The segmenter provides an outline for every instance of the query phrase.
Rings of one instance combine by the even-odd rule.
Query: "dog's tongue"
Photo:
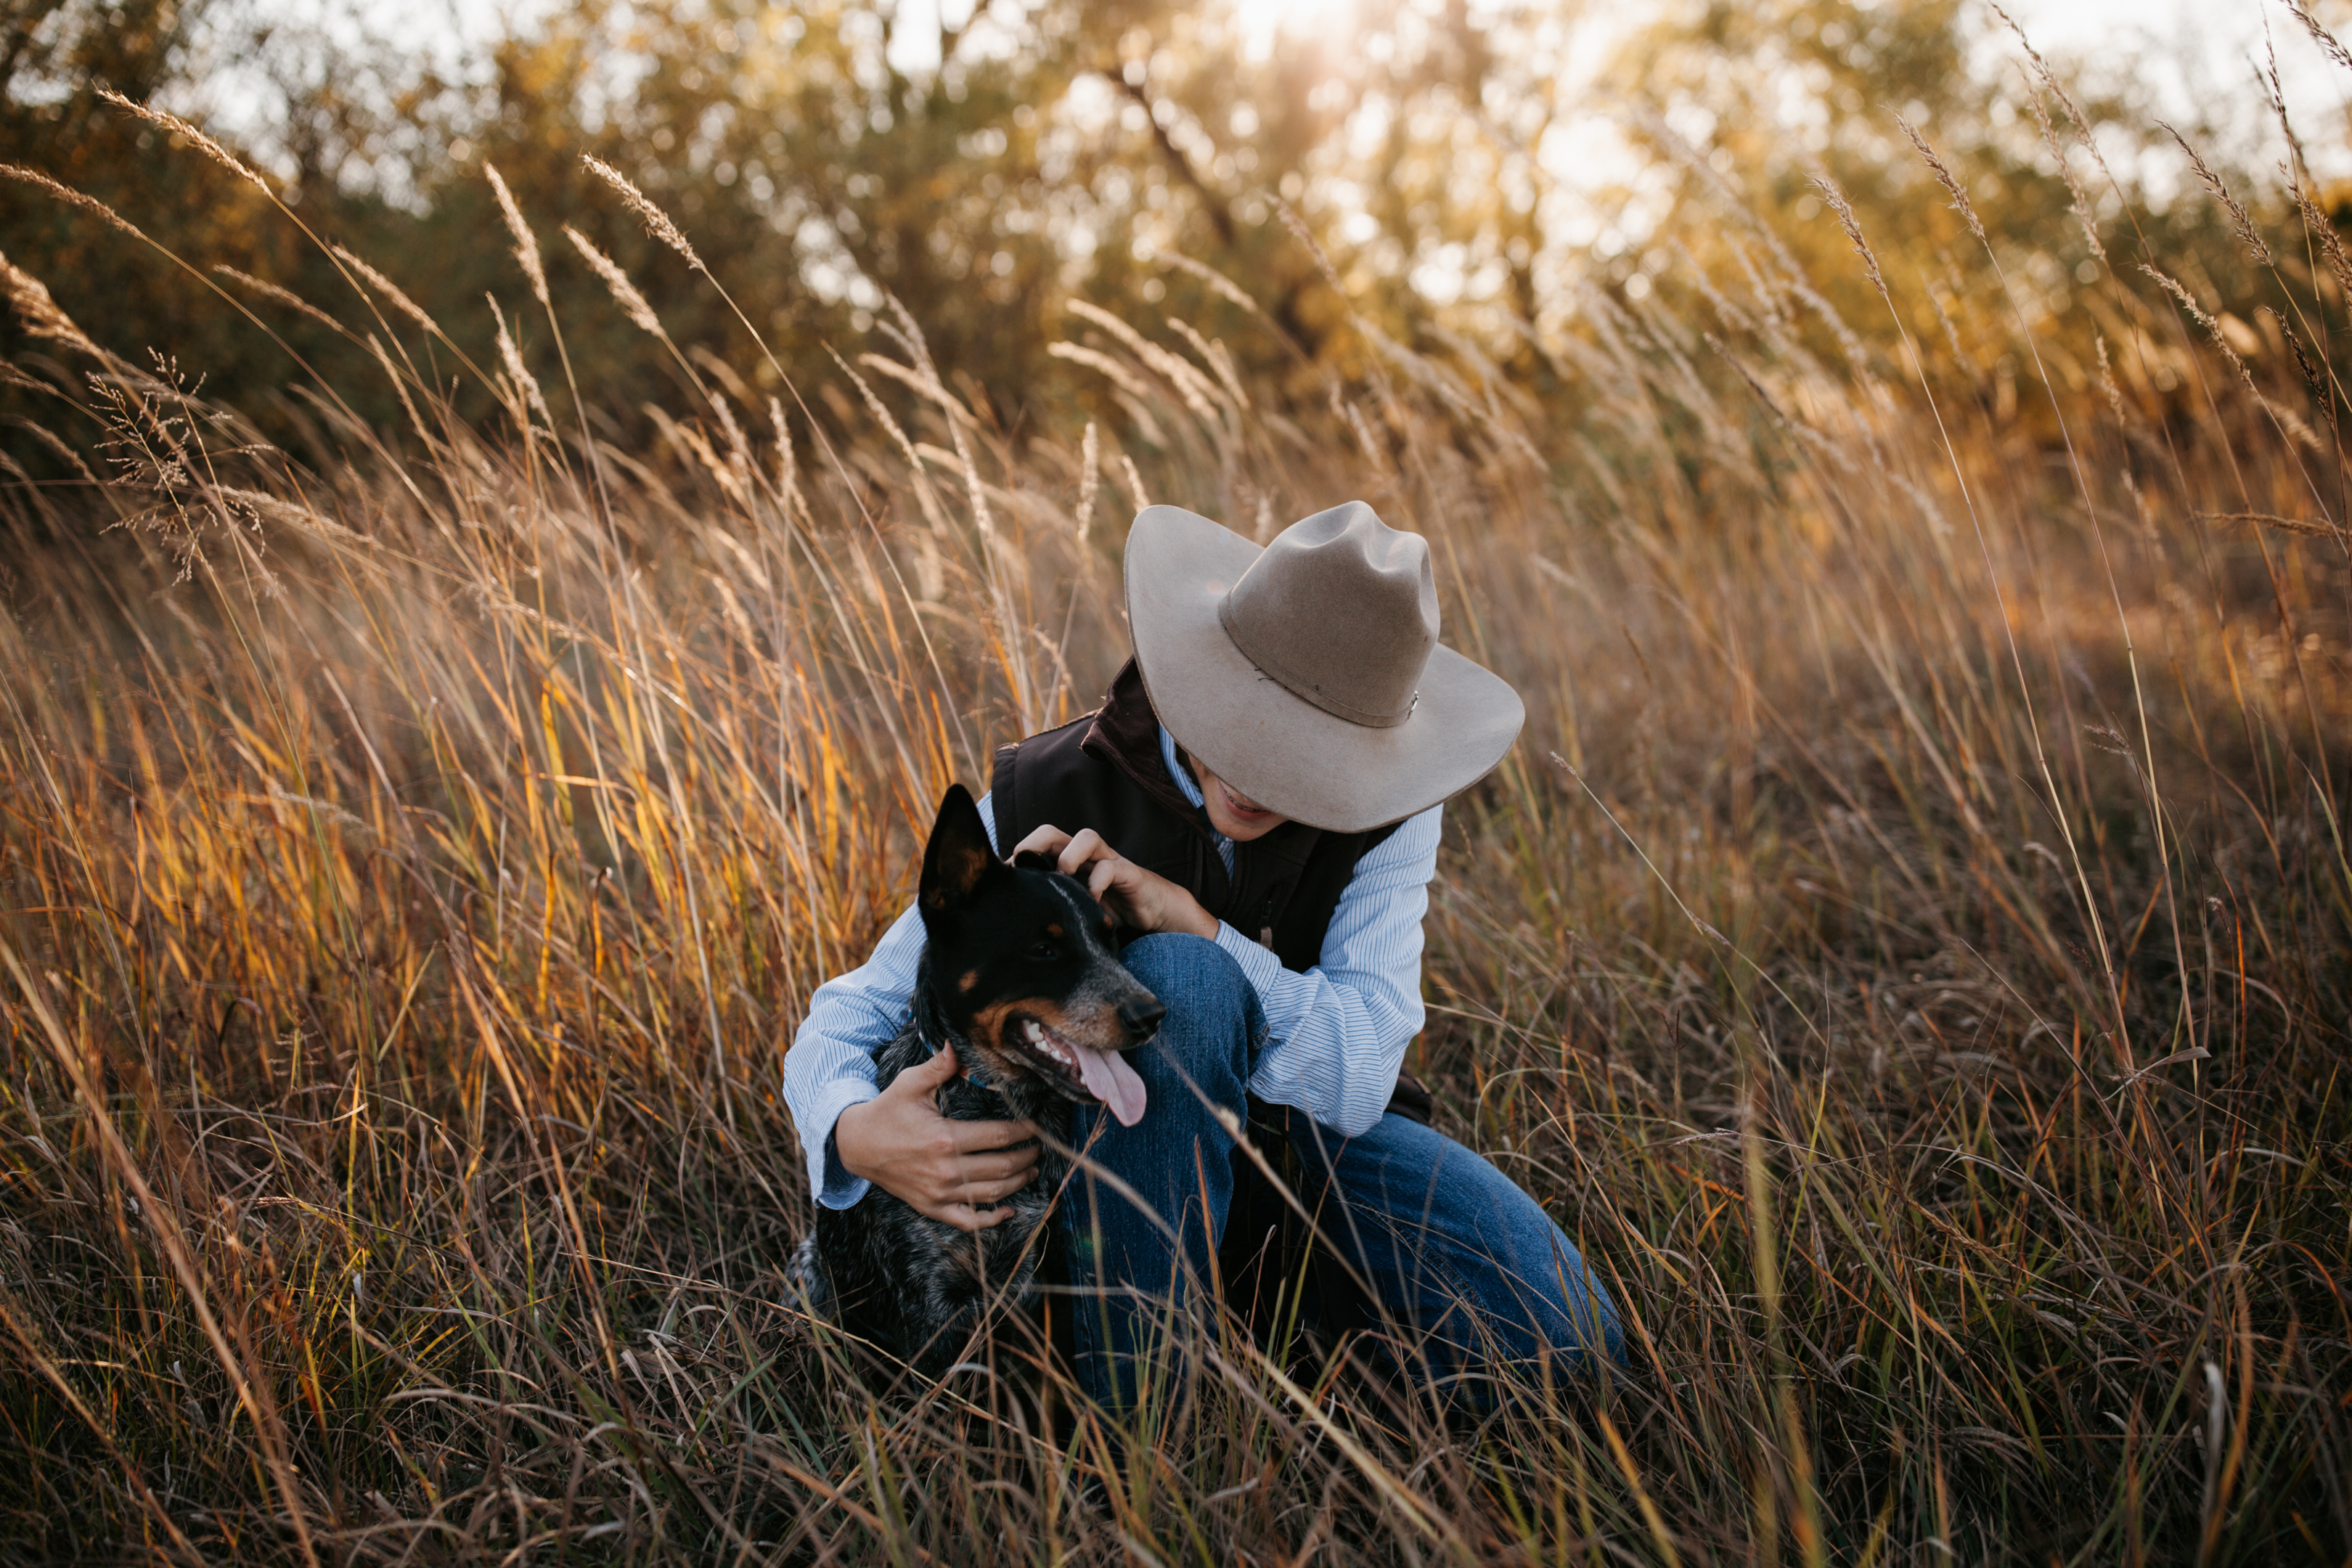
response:
[[[1073,1041],[1066,1041],[1076,1055],[1085,1084],[1109,1110],[1122,1126],[1133,1127],[1143,1116],[1148,1094],[1143,1083],[1126,1060],[1123,1052],[1101,1052]]]

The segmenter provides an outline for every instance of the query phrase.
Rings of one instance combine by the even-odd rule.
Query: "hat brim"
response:
[[[1262,552],[1262,547],[1208,519],[1173,506],[1154,505],[1138,514],[1125,547],[1125,581],[1130,627],[1139,669],[1156,713],[1181,745],[1241,794],[1284,816],[1328,831],[1360,832],[1403,819],[1442,801],[1482,777],[1504,757],[1523,725],[1525,706],[1507,682],[1440,644],[1430,655],[1412,715],[1392,728],[1360,726],[1303,700],[1250,662],[1222,627],[1218,607],[1233,584]]]

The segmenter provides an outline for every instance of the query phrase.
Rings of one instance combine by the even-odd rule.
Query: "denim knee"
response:
[[[1158,1055],[1208,1088],[1210,1079],[1224,1079],[1236,1088],[1246,1084],[1255,1057],[1265,1042],[1266,1025],[1255,991],[1236,962],[1213,942],[1186,933],[1154,933],[1129,943],[1120,960],[1136,980],[1152,992],[1168,1010],[1157,1038]]]
[[[1458,1305],[1468,1305],[1484,1326],[1476,1334],[1456,1326],[1451,1352],[1467,1364],[1492,1355],[1506,1361],[1531,1361],[1546,1353],[1573,1365],[1602,1358],[1622,1366],[1623,1327],[1609,1294],[1573,1242],[1536,1201],[1489,1161],[1433,1130],[1391,1113],[1357,1139],[1342,1140],[1295,1111],[1288,1121],[1291,1144],[1309,1169],[1335,1180],[1354,1216],[1341,1244],[1363,1273],[1388,1285],[1383,1309],[1408,1321],[1447,1322]]]
[[[1154,991],[1172,1012],[1181,1004],[1212,1003],[1250,993],[1246,978],[1236,962],[1213,941],[1186,933],[1160,932],[1136,938],[1121,950],[1120,962],[1139,982]]]

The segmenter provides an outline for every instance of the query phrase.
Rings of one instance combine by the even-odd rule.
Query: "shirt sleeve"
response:
[[[1222,921],[1215,940],[1240,965],[1257,993],[1268,1021],[1269,1045],[1261,1054],[1249,1088],[1262,1100],[1299,1108],[1346,1137],[1360,1136],[1377,1124],[1391,1095],[1405,1047],[1426,1020],[1421,993],[1423,928],[1442,829],[1442,805],[1417,815],[1360,858],[1333,913],[1318,963],[1303,973],[1287,971],[1273,952]]]
[[[871,1186],[842,1167],[832,1136],[841,1111],[878,1096],[876,1053],[906,1026],[925,938],[919,912],[912,903],[888,929],[865,964],[818,987],[784,1060],[782,1089],[807,1160],[811,1188],[819,1205],[838,1210],[854,1205]],[[996,837],[990,795],[982,795],[977,805],[992,846]]]

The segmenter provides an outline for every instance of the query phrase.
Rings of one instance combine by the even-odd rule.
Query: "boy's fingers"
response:
[[[1052,825],[1041,825],[1025,837],[1014,848],[1014,856],[1027,851],[1056,856],[1070,842],[1070,836]]]
[[[957,1121],[953,1129],[954,1148],[959,1154],[1001,1150],[1038,1138],[1037,1128],[1026,1121]]]
[[[943,1044],[940,1048],[929,1058],[900,1074],[898,1083],[913,1079],[917,1089],[929,1089],[945,1082],[955,1075],[960,1065],[952,1044]]]
[[[967,1183],[964,1196],[972,1205],[994,1205],[1002,1199],[1020,1191],[1031,1182],[1034,1174],[1034,1171],[1001,1180]]]
[[[1083,830],[1067,843],[1061,852],[1057,863],[1062,873],[1074,875],[1088,862],[1110,852],[1096,831],[1089,828]]]
[[[977,1181],[996,1181],[1032,1172],[1038,1163],[1039,1149],[1031,1147],[962,1156],[961,1170],[968,1179]]]

